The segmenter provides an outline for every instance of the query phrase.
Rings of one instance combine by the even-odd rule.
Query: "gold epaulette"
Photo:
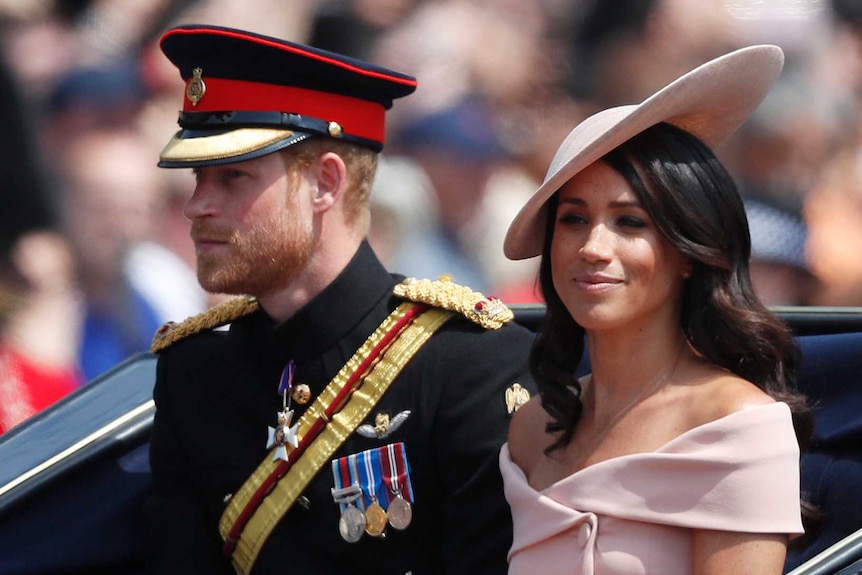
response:
[[[259,309],[259,303],[255,297],[237,297],[217,305],[204,312],[188,318],[180,323],[170,322],[166,323],[156,331],[151,346],[151,351],[156,354],[177,342],[191,335],[225,325],[239,318],[250,314]]]
[[[444,279],[434,281],[425,279],[408,278],[394,287],[394,295],[411,301],[424,303],[440,308],[460,313],[472,321],[487,329],[497,329],[514,319],[514,313],[498,298],[486,296],[469,288]]]

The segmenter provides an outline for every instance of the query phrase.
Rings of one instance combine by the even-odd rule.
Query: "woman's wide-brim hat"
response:
[[[637,105],[628,105],[606,109],[587,118],[573,129],[558,148],[542,184],[521,209],[510,225],[504,243],[504,254],[514,260],[530,258],[541,254],[545,236],[547,202],[562,185],[582,170],[636,135],[657,124],[666,122],[693,134],[712,149],[732,134],[752,113],[765,97],[779,76],[784,62],[784,55],[779,47],[771,45],[756,45],[737,50],[706,63],[679,78]]]

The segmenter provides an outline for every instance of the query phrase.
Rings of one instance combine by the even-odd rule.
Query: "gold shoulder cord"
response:
[[[468,287],[455,283],[444,277],[437,280],[407,278],[394,287],[394,295],[411,301],[426,303],[432,306],[457,312],[470,320],[486,329],[495,330],[512,321],[514,317],[513,312],[498,298],[474,291]]]
[[[322,467],[327,464],[335,452],[366,417],[406,364],[439,327],[452,317],[452,312],[432,308],[420,315],[400,333],[373,368],[342,410],[335,414],[316,438],[265,498],[242,531],[232,556],[232,563],[240,575],[249,573],[263,545],[277,524]],[[415,304],[403,303],[381,324],[327,386],[299,421],[299,436],[303,437],[315,421],[323,415],[347,381],[385,335]],[[272,473],[278,464],[269,454],[230,501],[221,518],[219,528],[223,539],[227,537],[238,518],[258,489]]]
[[[253,313],[259,309],[259,304],[255,297],[238,297],[226,301],[179,323],[169,322],[160,327],[154,335],[151,347],[152,353],[158,353],[171,346],[175,343],[197,333],[225,325],[241,317]]]

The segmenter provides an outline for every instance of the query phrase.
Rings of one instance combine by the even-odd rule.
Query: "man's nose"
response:
[[[196,184],[194,191],[184,205],[183,210],[185,217],[191,220],[213,215],[217,213],[217,208],[216,195],[211,182],[208,182],[205,178],[201,177]]]

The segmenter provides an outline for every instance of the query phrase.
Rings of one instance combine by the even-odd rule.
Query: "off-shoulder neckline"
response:
[[[783,402],[776,401],[770,403],[751,405],[699,425],[683,432],[652,451],[648,452],[639,452],[622,455],[600,461],[580,469],[559,479],[540,490],[534,488],[528,481],[524,472],[511,458],[508,448],[508,442],[503,445],[507,461],[520,477],[525,485],[540,495],[545,495],[575,478],[609,465],[615,465],[624,460],[634,458],[663,453],[681,441],[688,440],[691,436],[710,431],[715,427],[720,427],[729,421],[738,417],[743,414],[749,415],[754,411],[769,409],[779,405],[781,409],[789,411],[789,407]]]

